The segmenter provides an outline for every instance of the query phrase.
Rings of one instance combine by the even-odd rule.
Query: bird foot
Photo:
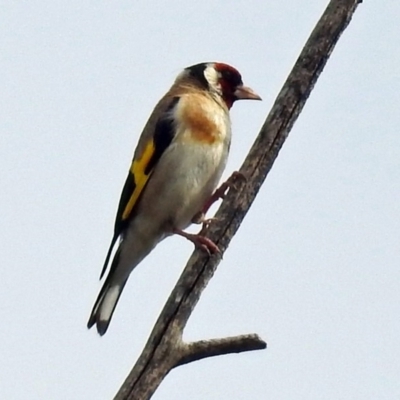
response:
[[[214,203],[220,199],[225,199],[228,189],[235,187],[238,180],[247,180],[244,174],[238,171],[234,171],[230,177],[223,183],[215,191],[204,205],[201,211],[200,211],[192,218],[192,222],[198,224],[203,223],[206,214],[209,209]]]
[[[209,255],[213,254],[220,253],[220,251],[217,245],[210,239],[200,234],[192,234],[179,229],[174,229],[173,232],[174,233],[186,238],[187,239],[192,242],[195,246],[196,247],[203,250],[204,251]]]

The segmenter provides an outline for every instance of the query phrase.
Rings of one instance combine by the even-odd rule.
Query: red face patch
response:
[[[215,63],[215,69],[220,73],[221,77],[219,81],[222,91],[222,95],[224,100],[229,108],[231,108],[233,104],[236,99],[234,93],[237,87],[243,85],[241,74],[233,67],[227,64],[221,63]]]

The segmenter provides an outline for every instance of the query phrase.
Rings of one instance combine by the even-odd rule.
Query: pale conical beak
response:
[[[237,87],[234,93],[236,99],[240,100],[244,99],[257,100],[262,100],[260,96],[256,93],[250,87],[242,86],[244,85]]]

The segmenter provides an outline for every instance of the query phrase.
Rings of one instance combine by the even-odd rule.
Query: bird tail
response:
[[[105,334],[111,321],[114,311],[127,280],[127,279],[121,282],[111,282],[108,276],[97,298],[93,308],[89,319],[87,325],[89,330],[95,323],[98,332],[101,336]]]
[[[139,232],[133,226],[124,236],[113,258],[108,275],[102,287],[94,305],[87,324],[88,329],[95,325],[98,332],[101,336],[105,334],[112,318],[114,311],[130,273],[149,253],[162,238],[160,235],[154,235],[149,238],[145,238],[141,237]],[[101,275],[103,276],[108,266],[112,249],[117,239],[114,235]]]

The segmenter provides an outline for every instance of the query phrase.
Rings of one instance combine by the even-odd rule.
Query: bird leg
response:
[[[213,254],[220,253],[220,251],[217,245],[210,239],[200,234],[192,234],[179,229],[175,229],[174,228],[173,233],[181,236],[184,237],[193,243],[196,247],[201,249],[210,255]]]
[[[204,205],[202,209],[197,213],[196,213],[192,219],[192,223],[200,224],[201,222],[203,225],[203,229],[212,222],[213,218],[205,219],[205,216],[210,207],[217,201],[226,197],[226,193],[228,189],[234,187],[238,179],[247,179],[244,175],[238,171],[234,171],[230,177],[223,183],[214,192]]]

